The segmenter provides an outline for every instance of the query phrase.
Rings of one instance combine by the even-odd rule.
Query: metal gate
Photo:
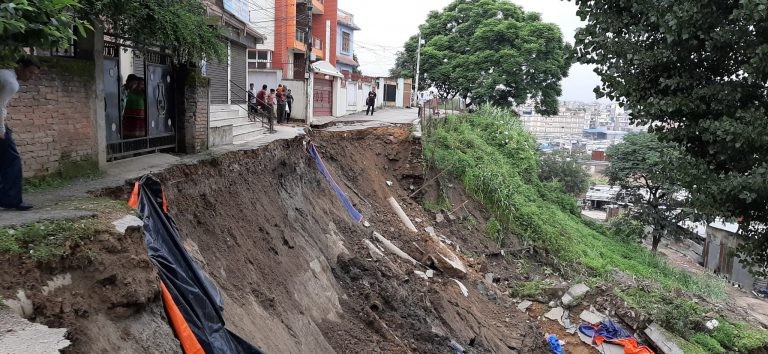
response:
[[[121,73],[120,56],[121,47],[114,43],[105,43],[104,54],[104,77],[105,109],[107,145],[107,157],[110,161],[153,152],[173,150],[176,148],[176,129],[177,121],[174,109],[174,91],[172,70],[170,64],[170,58],[166,55],[154,52],[146,52],[141,56],[137,55],[131,59],[134,64],[133,74],[144,79],[144,90],[137,88],[132,91],[143,96],[143,129],[139,128],[137,136],[127,137],[124,131],[126,98],[128,94],[124,81],[130,73]]]
[[[325,79],[315,78],[314,82],[313,99],[313,113],[315,117],[321,117],[332,116],[333,85],[333,81]]]

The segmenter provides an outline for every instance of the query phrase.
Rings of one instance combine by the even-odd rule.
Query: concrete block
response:
[[[659,350],[661,354],[685,354],[668,334],[667,331],[662,328],[654,323],[653,323],[647,327],[644,332],[653,343],[658,350]]]
[[[216,127],[210,127],[209,132],[209,146],[212,147],[220,146],[229,145],[233,144],[234,135],[233,134],[233,125],[223,125]]]
[[[584,296],[591,289],[583,283],[581,284],[577,284],[571,287],[561,299],[563,305],[569,306],[574,304]]]

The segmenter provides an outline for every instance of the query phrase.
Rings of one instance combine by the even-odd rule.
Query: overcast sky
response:
[[[400,50],[407,39],[418,31],[418,26],[423,23],[431,10],[441,10],[452,0],[393,0],[379,1],[339,0],[339,7],[354,14],[356,24],[363,29],[355,33],[355,50],[360,61],[363,73],[369,75],[386,75],[394,63],[395,53]],[[562,30],[565,40],[572,44],[576,28],[582,24],[576,14],[576,5],[572,2],[560,0],[510,0],[526,10],[541,13],[544,21],[557,24]],[[570,71],[569,77],[563,81],[563,100],[594,101],[595,97],[592,89],[601,82],[590,67],[574,64]]]

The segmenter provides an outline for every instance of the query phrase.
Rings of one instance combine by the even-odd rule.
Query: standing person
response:
[[[272,120],[275,116],[276,94],[276,90],[274,89],[270,89],[270,91],[268,95],[267,96],[267,112]]]
[[[268,107],[267,102],[267,94],[268,96],[267,87],[268,87],[265,83],[262,87],[262,89],[258,92],[256,96],[256,100],[257,106],[261,112],[266,114],[267,112]]]
[[[256,96],[254,92],[254,84],[250,82],[249,89],[247,92],[248,100],[248,113],[249,121],[255,121],[255,114],[257,113],[256,104]]]
[[[123,117],[129,92],[135,89],[137,85],[139,77],[134,74],[129,74],[126,79],[125,83],[120,89],[121,100],[120,111],[120,117]]]
[[[374,107],[376,103],[377,93],[376,95],[375,89],[372,89],[368,94],[366,101],[367,108],[366,111],[366,115],[371,114],[369,115],[373,116],[375,109]]]
[[[285,123],[286,119],[286,114],[285,110],[286,106],[286,97],[285,88],[280,84],[276,92],[276,102],[277,118],[279,123],[281,124]]]
[[[22,195],[22,169],[21,158],[13,138],[11,129],[6,125],[7,107],[13,97],[19,91],[19,81],[25,82],[35,78],[39,73],[40,65],[31,59],[25,57],[17,60],[17,66],[13,69],[0,69],[0,207],[7,209],[14,209],[20,211],[30,210],[32,206],[23,202]]]
[[[128,92],[123,115],[122,134],[122,139],[132,139],[144,137],[146,134],[146,119],[145,88],[145,83],[144,78],[137,77],[135,87]]]
[[[291,117],[291,112],[293,111],[292,106],[294,99],[291,89],[288,89],[287,92],[286,96],[287,110],[287,119],[289,120]]]

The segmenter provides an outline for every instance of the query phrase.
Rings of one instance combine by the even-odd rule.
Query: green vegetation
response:
[[[60,161],[58,170],[50,174],[42,176],[25,178],[23,187],[25,192],[36,192],[50,189],[63,187],[69,185],[73,180],[80,179],[87,179],[99,177],[104,173],[98,167],[98,163],[92,160],[76,161],[64,158]]]
[[[585,23],[577,32],[575,39],[576,59],[581,63],[596,66],[595,71],[601,78],[601,85],[595,89],[596,94],[630,106],[632,122],[648,125],[661,141],[676,143],[692,159],[693,164],[672,166],[681,178],[678,182],[690,193],[695,209],[710,216],[742,218],[740,222],[745,241],[738,250],[741,254],[740,263],[754,266],[753,272],[768,273],[768,231],[763,225],[768,224],[768,182],[768,153],[768,128],[766,110],[768,99],[765,82],[768,77],[767,53],[768,39],[760,34],[768,32],[768,3],[764,0],[723,1],[719,0],[625,1],[610,0],[606,1],[576,0],[577,13]]]
[[[582,167],[577,160],[578,156],[565,151],[557,151],[549,153],[544,153],[540,159],[539,177],[541,181],[546,181],[559,182],[566,193],[578,197],[587,191],[590,185],[590,177]]]
[[[517,298],[524,299],[536,299],[540,297],[542,293],[542,290],[548,285],[543,281],[535,280],[533,281],[526,281],[514,283],[510,288],[510,296]]]
[[[432,11],[419,29],[422,38],[420,90],[436,87],[442,98],[452,99],[459,95],[471,94],[473,102],[488,102],[494,105],[506,107],[524,103],[529,99],[535,101],[535,111],[548,114],[558,114],[558,97],[561,93],[560,80],[566,76],[571,65],[571,46],[564,42],[560,29],[555,25],[542,22],[540,14],[526,12],[519,6],[505,0],[484,0],[474,1],[454,0],[441,11]],[[419,35],[414,35],[404,44],[404,51],[398,53],[395,67],[390,73],[392,77],[414,77]]]
[[[76,27],[79,31],[80,35],[85,36],[85,29],[90,26],[84,21],[77,19],[74,15],[75,10],[81,8],[78,0],[6,0],[0,6],[0,67],[8,67],[13,65],[19,56],[23,54],[23,48],[32,47],[43,49],[61,48],[69,45],[76,35],[74,31]]]
[[[58,221],[34,223],[16,228],[0,229],[0,253],[27,256],[37,261],[53,261],[70,255],[73,248],[82,245],[84,241],[101,232],[108,231],[96,221],[98,220],[88,219],[76,221]]]
[[[441,194],[434,201],[430,200],[424,200],[422,203],[423,208],[429,211],[436,213],[444,211],[450,211],[451,206],[449,201]]]
[[[504,110],[483,107],[480,112],[471,115],[446,117],[424,141],[425,155],[429,163],[440,169],[447,169],[463,183],[467,191],[483,203],[491,211],[498,226],[487,227],[489,236],[502,229],[548,251],[554,263],[559,265],[561,271],[577,269],[574,264],[582,265],[584,271],[575,277],[597,278],[604,282],[614,282],[616,269],[644,284],[643,290],[635,289],[618,294],[631,305],[649,315],[660,324],[682,338],[685,346],[706,352],[716,347],[713,342],[700,335],[693,339],[702,330],[705,316],[710,310],[690,300],[692,294],[715,300],[725,298],[725,285],[722,280],[709,276],[698,276],[673,268],[661,257],[651,252],[636,241],[643,226],[636,223],[604,226],[584,221],[580,216],[573,198],[564,194],[559,185],[540,181],[538,177],[538,162],[535,140],[525,132],[516,116]],[[737,336],[711,336],[722,348],[743,350],[763,346],[766,342],[767,332],[737,326],[745,331]],[[521,295],[528,295],[541,290],[541,283],[518,283],[512,291]]]
[[[503,248],[507,235],[504,231],[502,226],[500,222],[494,218],[491,218],[486,225],[486,235],[497,244],[499,248]]]

